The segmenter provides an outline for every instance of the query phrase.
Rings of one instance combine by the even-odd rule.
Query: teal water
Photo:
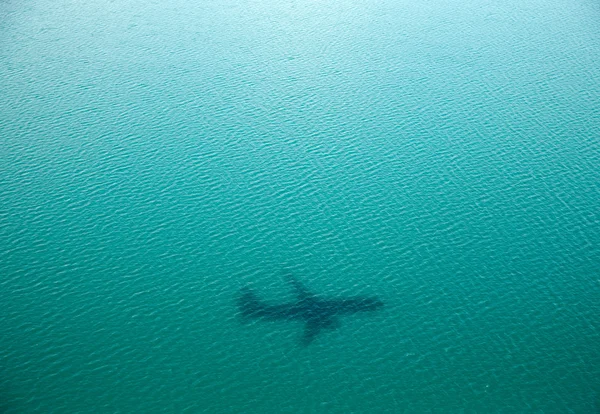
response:
[[[161,0],[28,1],[3,0],[0,11],[0,413],[99,413],[166,412],[247,413],[600,412],[600,6],[593,0],[346,1]],[[298,346],[302,327],[292,324],[240,324],[234,302],[241,286],[251,285],[270,300],[290,300],[292,296],[280,274],[286,267],[317,292],[329,295],[367,294],[380,297],[387,306],[377,314],[344,318],[341,328],[321,335],[308,348]]]

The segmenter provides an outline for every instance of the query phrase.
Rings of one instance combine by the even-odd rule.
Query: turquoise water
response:
[[[165,412],[248,413],[596,412],[600,411],[600,8],[594,0],[347,1],[281,0],[140,1],[3,0],[0,7],[0,413],[100,413]],[[285,301],[293,297],[280,272],[285,268],[323,295],[374,295],[386,302],[381,313],[344,318],[341,328],[321,335],[306,349],[298,345],[303,329],[294,323],[241,325],[234,302],[241,286],[252,285],[265,299]]]

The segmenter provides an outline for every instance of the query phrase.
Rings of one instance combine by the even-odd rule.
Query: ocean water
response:
[[[90,0],[1,0],[0,5],[0,413],[249,413],[600,412],[600,5],[594,0],[467,0],[463,1],[349,0]],[[281,275],[284,268],[322,295],[374,295],[386,304],[381,312],[344,318],[338,329],[320,335],[308,348],[298,345],[303,327],[293,323],[240,323],[235,302],[241,287],[249,285],[271,302],[293,300],[293,294]]]

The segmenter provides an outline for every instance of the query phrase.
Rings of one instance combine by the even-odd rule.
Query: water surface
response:
[[[196,412],[218,413],[481,412],[594,412],[600,408],[600,167],[600,6],[589,0],[428,1],[368,0],[363,2],[295,0],[137,1],[8,0],[0,2],[0,304],[0,411],[11,413]],[[305,348],[298,345],[302,327],[291,323],[240,325],[235,302],[240,288],[249,284],[271,301],[292,299],[281,273],[285,267],[317,292],[327,295],[373,295],[386,302],[384,310],[370,317],[353,316]]]

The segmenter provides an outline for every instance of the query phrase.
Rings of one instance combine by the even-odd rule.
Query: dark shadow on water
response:
[[[255,292],[248,287],[242,288],[237,301],[242,322],[247,322],[254,319],[269,321],[299,321],[304,323],[304,331],[301,341],[302,345],[306,346],[313,342],[317,335],[325,330],[332,330],[341,326],[340,317],[361,312],[370,312],[383,308],[383,302],[376,297],[358,296],[343,298],[323,298],[313,293],[296,278],[287,273],[285,278],[292,288],[296,297],[296,301],[287,303],[271,304],[259,298]]]

